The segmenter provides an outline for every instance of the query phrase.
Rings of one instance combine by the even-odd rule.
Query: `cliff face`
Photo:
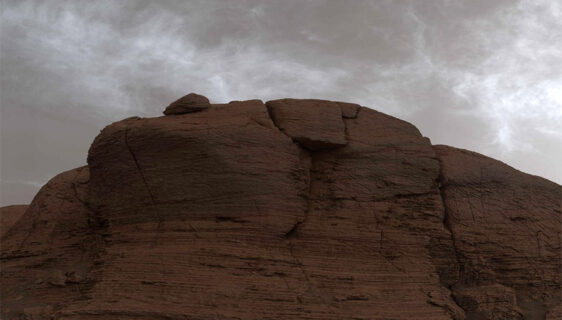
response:
[[[129,118],[106,127],[91,145],[87,166],[62,173],[43,187],[24,214],[2,238],[2,316],[7,319],[463,319],[558,319],[560,315],[561,233],[561,187],[544,179],[528,175],[482,155],[445,146],[434,146],[411,124],[367,108],[340,102],[286,99],[266,103],[256,100],[213,105],[199,96],[180,99],[160,118]]]

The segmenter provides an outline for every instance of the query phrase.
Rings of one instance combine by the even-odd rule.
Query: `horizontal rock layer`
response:
[[[62,173],[44,186],[20,219],[2,236],[2,317],[8,319],[494,319],[555,319],[560,313],[561,187],[541,178],[523,174],[502,163],[468,151],[442,146],[432,146],[412,124],[355,104],[317,100],[284,99],[263,103],[258,100],[230,102],[157,118],[129,118],[106,127],[95,140],[88,154],[88,166]]]

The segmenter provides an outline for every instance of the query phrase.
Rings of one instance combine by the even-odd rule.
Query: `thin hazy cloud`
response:
[[[57,173],[84,164],[88,147],[99,130],[109,123],[131,115],[157,116],[169,102],[189,92],[203,93],[213,102],[258,98],[267,100],[284,97],[329,99],[356,102],[410,121],[435,143],[443,143],[474,150],[501,160],[521,170],[562,183],[562,130],[562,7],[559,2],[546,0],[452,1],[89,1],[20,1],[2,1],[0,42],[1,46],[1,205],[29,201],[38,188],[25,183],[32,180],[42,184]]]

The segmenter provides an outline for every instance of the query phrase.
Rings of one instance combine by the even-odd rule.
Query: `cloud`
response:
[[[214,102],[255,98],[266,100],[284,97],[329,99],[356,102],[411,121],[435,143],[444,143],[475,150],[500,159],[518,168],[562,182],[562,174],[553,163],[562,161],[562,151],[552,146],[561,145],[562,109],[562,23],[561,6],[557,1],[533,0],[413,1],[210,1],[47,1],[3,1],[0,50],[2,99],[1,177],[9,180],[42,181],[64,170],[84,164],[87,148],[99,129],[109,123],[131,115],[156,116],[170,102],[191,91],[206,95]]]
[[[45,181],[24,181],[6,180],[1,181],[4,183],[11,184],[20,184],[30,186],[37,188],[38,188],[42,187],[45,183]]]
[[[488,148],[500,148],[505,154],[517,150],[540,152],[533,146],[530,131],[543,132],[557,132],[562,126],[562,102],[559,97],[562,93],[562,62],[558,59],[562,54],[562,23],[560,6],[544,1],[521,1],[516,6],[505,8],[494,15],[480,18],[467,24],[466,28],[472,30],[470,37],[485,54],[483,59],[473,62],[472,68],[458,70],[459,79],[454,88],[455,93],[471,101],[482,115],[494,123],[495,136]]]

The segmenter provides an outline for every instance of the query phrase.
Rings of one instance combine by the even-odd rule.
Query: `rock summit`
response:
[[[212,104],[202,96],[191,94],[171,104],[160,118],[129,118],[106,126],[91,144],[86,166],[63,172],[44,185],[29,206],[2,210],[17,220],[2,228],[1,265],[1,291],[2,319],[222,319],[561,319],[561,186],[545,179],[523,173],[501,162],[470,151],[430,143],[413,124],[356,104],[318,100],[285,99],[265,102],[254,100]]]
[[[171,103],[163,112],[165,115],[182,114],[196,112],[201,111],[207,109],[210,105],[209,101],[206,97],[193,93],[191,93]]]

